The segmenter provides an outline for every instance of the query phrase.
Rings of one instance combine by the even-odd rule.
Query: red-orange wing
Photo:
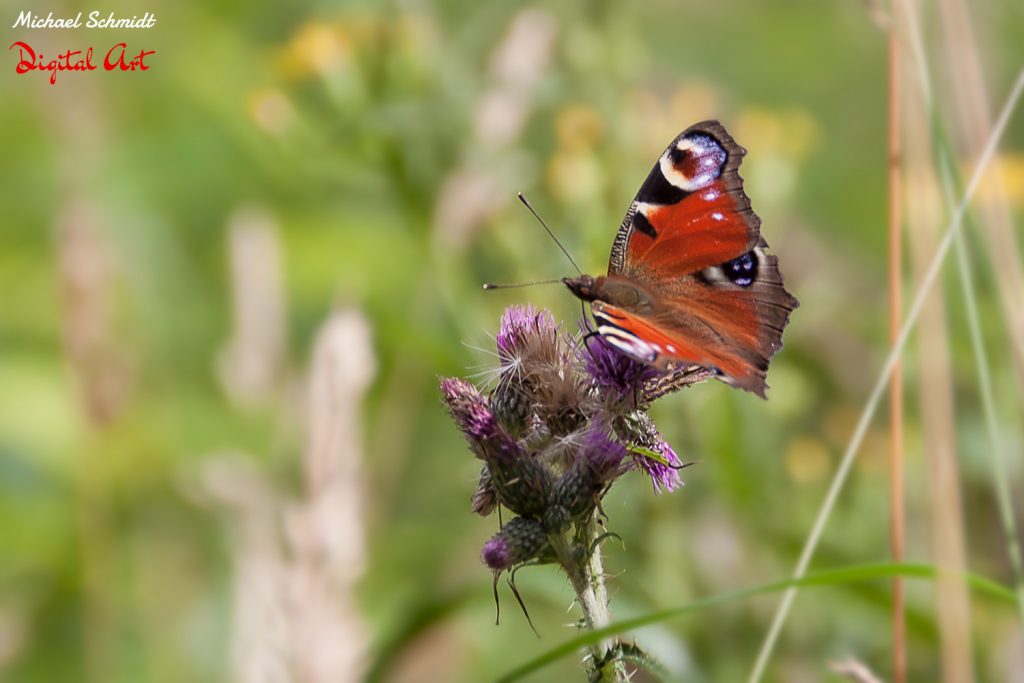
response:
[[[658,271],[663,277],[685,275],[718,265],[747,253],[760,242],[759,219],[751,209],[749,199],[744,192],[738,170],[745,152],[717,121],[707,121],[692,126],[675,138],[659,158],[631,204],[613,243],[608,274],[629,275],[637,270]]]
[[[652,305],[636,312],[596,300],[592,306],[599,332],[624,353],[661,367],[696,364],[715,369],[722,379],[764,397],[765,376],[771,357],[782,347],[782,332],[798,302],[785,290],[776,257],[769,254],[759,231],[760,222],[743,190],[738,170],[744,151],[718,122],[704,122],[687,129],[670,144],[645,181],[625,218],[614,243],[609,266],[609,279],[621,278],[646,290]]]

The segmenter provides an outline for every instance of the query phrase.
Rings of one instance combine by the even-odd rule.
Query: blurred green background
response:
[[[54,87],[40,74],[15,75],[9,50],[0,84],[0,679],[14,681],[490,680],[572,635],[571,588],[553,568],[528,568],[516,578],[541,638],[534,637],[503,583],[500,627],[479,550],[498,525],[468,510],[478,466],[438,402],[437,377],[486,372],[498,319],[506,304],[532,301],[574,326],[579,304],[559,286],[483,294],[480,283],[561,277],[571,268],[514,197],[524,191],[587,272],[600,273],[622,214],[658,154],[677,132],[703,118],[719,118],[749,153],[740,172],[791,290],[801,301],[769,374],[769,402],[713,382],[659,401],[653,416],[690,467],[681,491],[655,496],[642,476],[625,477],[604,505],[625,546],[605,545],[613,614],[622,618],[787,576],[791,570],[887,348],[886,7],[856,1],[710,2],[428,2],[125,3],[63,4],[44,11],[157,15],[154,29],[3,29],[9,43],[22,39],[49,53],[116,43],[155,51],[148,73],[59,73]],[[912,348],[906,362],[907,558],[935,563],[935,539],[952,532],[933,512],[950,505],[966,532],[966,568],[1010,585],[1012,579],[996,511],[978,386],[955,269],[946,269],[946,386],[954,411],[945,445],[957,456],[959,502],[939,500],[928,483],[932,450],[918,406],[922,369]],[[769,681],[839,680],[827,664],[852,654],[886,678],[892,665],[888,584],[820,588],[799,597],[768,672]],[[777,601],[767,596],[646,628],[635,635],[678,681],[735,681],[748,675]],[[822,568],[888,558],[888,426],[877,415],[812,566]],[[970,234],[980,310],[1013,487],[1022,490],[1020,395],[997,277],[980,232]],[[997,110],[1023,61],[1024,5],[995,0],[970,7],[990,107]],[[967,661],[978,681],[1023,680],[1024,647],[1013,609],[979,599],[971,602]],[[939,680],[945,642],[930,582],[908,585],[910,680]],[[921,17],[942,118],[950,128],[965,85],[948,73],[948,46],[933,7]],[[1024,117],[1018,114],[1002,144],[1008,205],[1018,224],[1024,207]],[[582,680],[582,667],[569,657],[534,680]],[[30,5],[3,1],[0,18],[9,25]],[[957,138],[965,175],[975,158]],[[904,84],[908,100],[920,99],[910,71]],[[907,265],[907,296],[920,277]]]

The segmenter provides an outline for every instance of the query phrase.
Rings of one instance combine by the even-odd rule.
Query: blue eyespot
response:
[[[726,277],[735,284],[741,287],[747,287],[753,284],[756,278],[758,265],[755,253],[751,251],[722,265],[722,269]]]

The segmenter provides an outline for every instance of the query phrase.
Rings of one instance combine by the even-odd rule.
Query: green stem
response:
[[[550,539],[552,547],[572,585],[583,613],[585,629],[589,631],[606,627],[612,622],[604,579],[603,565],[599,544],[594,543],[598,537],[598,527],[592,515],[584,522],[578,523],[575,533],[575,543],[570,543],[565,534],[551,534]],[[588,666],[592,681],[604,683],[624,683],[628,680],[624,663],[618,653],[617,643],[613,638],[588,645]]]

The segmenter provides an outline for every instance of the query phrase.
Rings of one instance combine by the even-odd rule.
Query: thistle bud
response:
[[[501,380],[490,396],[490,408],[501,423],[511,434],[520,435],[528,425],[531,414],[531,403],[528,396],[521,388],[519,383],[512,381]]]
[[[513,461],[499,465],[491,464],[490,475],[501,503],[517,514],[536,517],[541,517],[551,498],[554,482],[550,469],[537,458],[528,454]]]
[[[533,518],[516,517],[504,525],[501,530],[484,544],[481,557],[485,565],[499,571],[508,569],[537,557],[548,543],[547,535],[539,522]]]
[[[597,503],[599,494],[602,486],[588,465],[581,460],[574,463],[558,478],[553,491],[553,503],[566,510],[574,518],[582,517],[592,511]]]
[[[572,519],[569,510],[562,506],[554,502],[545,509],[542,521],[542,526],[547,533],[552,534],[559,534],[567,530]]]
[[[487,424],[492,418],[491,412],[488,408],[486,400],[474,386],[468,382],[457,378],[443,378],[440,383],[442,398],[459,430],[465,435],[472,451],[478,457],[483,457],[482,445],[480,439],[481,435]]]

